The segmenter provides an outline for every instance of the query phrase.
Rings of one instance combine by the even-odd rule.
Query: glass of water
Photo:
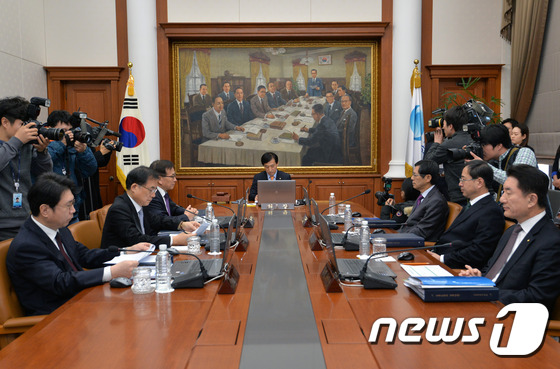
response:
[[[151,268],[147,267],[138,267],[133,270],[133,284],[131,288],[133,293],[138,294],[145,294],[153,292],[155,290],[155,286],[151,284]]]
[[[385,257],[387,256],[386,249],[386,238],[382,238],[378,237],[380,238],[375,238],[372,240],[373,248],[373,254],[378,253],[382,253],[375,256],[381,257]]]

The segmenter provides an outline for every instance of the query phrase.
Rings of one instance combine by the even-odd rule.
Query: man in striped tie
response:
[[[277,169],[278,165],[278,157],[276,153],[270,152],[265,152],[261,158],[261,162],[265,170],[259,173],[254,176],[249,196],[249,201],[258,201],[258,180],[291,180],[290,174],[284,172]]]

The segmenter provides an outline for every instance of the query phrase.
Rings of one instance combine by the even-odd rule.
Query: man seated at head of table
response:
[[[74,214],[74,184],[72,180],[54,173],[44,173],[29,190],[28,197],[31,213],[12,242],[8,251],[6,265],[14,289],[26,315],[34,315],[49,314],[82,290],[86,288],[101,284],[117,277],[131,277],[132,270],[138,265],[138,261],[124,261],[114,265],[103,267],[103,263],[119,255],[119,253],[101,249],[90,249],[75,240],[67,227]],[[148,250],[149,243],[142,242],[128,248],[132,250]]]
[[[255,118],[254,117],[249,101],[244,100],[244,92],[241,87],[237,87],[234,94],[235,100],[228,105],[227,110],[227,117],[228,121],[234,124],[239,126]]]
[[[254,116],[260,118],[274,118],[274,115],[271,113],[272,109],[268,104],[266,96],[266,90],[265,86],[261,85],[257,89],[257,94],[251,99],[250,103],[252,111]]]
[[[128,173],[126,180],[126,192],[116,198],[108,211],[103,229],[101,248],[107,248],[111,246],[123,247],[128,244],[133,244],[139,242],[148,242],[157,246],[164,244],[168,246],[177,245],[186,245],[189,237],[194,235],[188,232],[191,228],[191,224],[187,222],[182,223],[181,228],[184,232],[174,235],[166,235],[158,236],[157,233],[161,230],[173,229],[175,222],[171,217],[155,217],[149,212],[144,210],[150,203],[155,196],[158,184],[159,174],[150,168],[143,166],[139,166]]]
[[[484,267],[492,255],[503,232],[505,222],[502,210],[489,192],[493,181],[493,172],[489,165],[483,161],[475,160],[467,163],[463,169],[459,181],[459,186],[463,195],[468,200],[467,204],[450,226],[438,240],[436,244],[452,243],[452,247],[434,249],[438,253],[428,252],[433,256],[437,258],[451,268],[463,268],[467,264],[477,268]]]
[[[526,164],[516,164],[507,169],[507,177],[504,183],[504,192],[500,198],[504,211],[504,215],[508,218],[515,219],[518,223],[507,230],[501,238],[492,256],[484,268],[480,270],[466,265],[466,270],[462,271],[459,275],[468,276],[484,276],[494,281],[499,290],[499,301],[505,304],[516,303],[542,303],[551,311],[557,298],[560,294],[560,231],[546,215],[547,197],[549,182],[548,177],[537,168]]]
[[[199,93],[194,96],[193,97],[193,108],[196,107],[206,110],[210,109],[212,105],[212,98],[208,93],[208,88],[206,84],[201,84],[199,88]]]
[[[278,165],[278,157],[276,153],[270,152],[265,152],[261,158],[261,162],[265,170],[259,173],[254,176],[252,184],[249,195],[248,201],[258,201],[258,180],[290,180],[291,178],[290,174],[284,172],[277,169]]]
[[[311,134],[306,138],[300,137],[296,133],[292,133],[292,138],[298,143],[303,146],[308,146],[308,150],[302,159],[302,165],[308,166],[312,165],[329,164],[342,164],[342,154],[340,140],[335,122],[324,115],[324,110],[323,105],[319,104],[312,105],[312,116],[316,123],[315,127],[309,128],[305,126],[299,130]]]
[[[243,127],[235,125],[228,120],[224,107],[223,101],[221,97],[218,96],[214,98],[213,107],[202,115],[202,129],[203,137],[208,140],[221,139],[229,139],[229,134],[227,132],[231,130],[244,131]]]
[[[276,90],[276,86],[274,82],[269,82],[268,85],[268,91],[266,94],[268,104],[270,108],[275,109],[281,106],[286,104],[286,102],[282,97],[280,93]]]
[[[439,167],[437,163],[431,160],[419,160],[415,165],[412,176],[413,187],[420,192],[420,196],[418,197],[411,213],[409,216],[405,226],[398,231],[402,233],[412,233],[422,237],[427,241],[434,242],[443,234],[449,212],[447,201],[435,185],[436,182],[439,177]]]
[[[294,89],[293,90],[293,85],[291,80],[287,80],[285,84],[285,88],[280,91],[282,99],[286,101],[294,100],[294,102],[299,102],[299,98]]]

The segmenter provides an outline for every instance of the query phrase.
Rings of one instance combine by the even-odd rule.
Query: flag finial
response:
[[[134,78],[132,74],[132,70],[133,64],[132,62],[128,62],[127,65],[129,69],[129,77],[127,83],[127,93],[129,96],[133,96],[134,94]]]
[[[410,83],[411,85],[411,93],[412,95],[412,91],[416,88],[420,88],[421,86],[421,78],[420,73],[418,68],[419,60],[415,58],[414,62],[415,66],[413,70]]]

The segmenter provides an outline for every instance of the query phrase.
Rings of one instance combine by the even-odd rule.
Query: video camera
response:
[[[32,97],[27,107],[26,118],[24,124],[25,125],[29,123],[35,123],[37,129],[39,134],[50,140],[60,141],[63,138],[65,133],[63,129],[55,128],[49,128],[45,127],[47,123],[42,123],[37,120],[41,110],[41,106],[48,107],[50,106],[50,100],[46,98]],[[37,144],[39,142],[36,140],[32,140],[27,143],[33,144]]]
[[[377,205],[381,206],[385,205],[385,203],[389,198],[393,198],[394,200],[394,195],[389,193],[392,187],[392,179],[390,178],[382,177],[382,181],[384,182],[383,191],[379,191],[375,193],[375,197],[377,198]]]
[[[103,122],[99,122],[93,119],[87,117],[86,113],[79,111],[72,113],[70,119],[70,123],[73,127],[72,132],[75,132],[74,135],[75,140],[86,143],[92,148],[97,147],[101,144],[110,150],[118,151],[120,152],[123,146],[123,142],[115,142],[111,145],[111,140],[104,137],[107,135],[118,137],[122,137],[120,133],[111,130],[107,128],[108,124],[108,121]],[[86,120],[99,125],[97,126],[93,126],[87,123]]]

